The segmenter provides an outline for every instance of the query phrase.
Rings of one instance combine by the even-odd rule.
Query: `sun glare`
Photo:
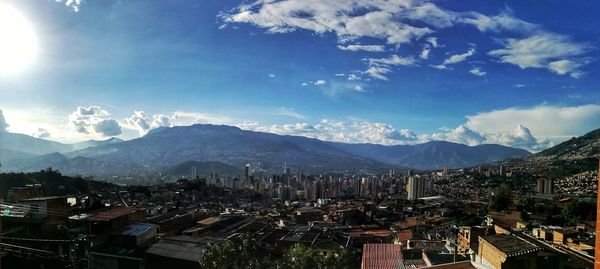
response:
[[[37,53],[37,39],[32,27],[28,21],[23,15],[13,8],[7,5],[0,4],[0,75],[9,75],[19,73],[26,69],[34,59]]]

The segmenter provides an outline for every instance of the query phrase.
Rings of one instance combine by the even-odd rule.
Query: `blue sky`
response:
[[[497,143],[537,151],[600,126],[600,92],[598,88],[599,3],[595,1],[546,1],[543,6],[537,1],[319,1],[297,0],[275,1],[64,1],[5,1],[6,5],[26,18],[37,38],[37,55],[26,69],[16,74],[0,75],[0,104],[8,130],[65,142],[118,136],[127,139],[138,137],[154,127],[208,123],[235,125],[245,129],[306,136],[353,143],[412,144],[435,140],[444,140],[468,144]]]

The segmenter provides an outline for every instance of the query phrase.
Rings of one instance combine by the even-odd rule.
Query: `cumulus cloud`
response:
[[[284,135],[296,135],[320,139],[322,140],[349,143],[370,143],[391,145],[392,144],[407,144],[417,140],[416,134],[409,130],[398,130],[387,124],[381,123],[375,123],[357,120],[338,121],[326,119],[324,119],[316,124],[302,123],[285,124],[281,125],[262,126],[256,122],[245,122],[236,126],[243,129],[257,131],[274,133]]]
[[[385,46],[381,45],[361,45],[354,44],[345,46],[341,45],[338,45],[338,48],[342,50],[355,52],[358,51],[378,52],[382,52],[385,50]]]
[[[473,67],[469,72],[474,75],[479,76],[484,76],[488,73],[484,71],[479,67]]]
[[[229,118],[224,116],[193,112],[174,112],[169,115],[161,114],[148,115],[143,111],[134,111],[133,115],[125,119],[128,128],[138,131],[139,135],[142,136],[146,134],[150,130],[161,127],[184,126],[203,123],[204,124],[225,124],[230,122]]]
[[[463,125],[460,125],[454,129],[434,133],[430,136],[423,136],[424,140],[431,140],[446,141],[464,144],[472,146],[478,145],[483,143],[487,140],[483,135],[470,129]]]
[[[360,85],[355,85],[354,88],[355,91],[360,92],[366,92],[362,86]]]
[[[276,76],[277,75],[270,73],[272,74],[268,74],[268,77],[271,78],[275,78]]]
[[[0,133],[3,132],[7,132],[8,124],[5,119],[2,109],[0,109]]]
[[[487,142],[490,143],[505,145],[513,147],[527,149],[536,152],[547,148],[553,145],[551,141],[546,138],[537,138],[533,136],[529,128],[519,124],[517,127],[510,132],[505,132],[498,134],[489,134],[487,137]]]
[[[38,128],[38,130],[34,133],[32,135],[33,137],[42,138],[47,138],[51,136],[50,132],[47,129],[43,128]]]
[[[79,106],[69,116],[69,121],[67,125],[70,129],[80,134],[98,136],[104,137],[109,136],[116,136],[121,134],[122,132],[120,125],[116,120],[110,118],[110,114],[105,110],[98,106],[93,106],[85,107]]]
[[[126,123],[128,124],[130,128],[137,130],[140,135],[145,135],[149,130],[160,127],[169,127],[172,125],[170,117],[162,114],[157,114],[150,116],[146,115],[145,111],[134,111],[134,114],[128,118],[125,119]]]
[[[122,130],[119,124],[116,120],[112,119],[106,119],[100,121],[93,125],[94,131],[99,134],[106,137],[112,136],[116,136],[122,134]]]
[[[326,81],[324,80],[316,80],[314,83],[314,85],[318,86],[322,86],[326,84]]]
[[[519,39],[510,38],[503,41],[504,48],[490,51],[488,54],[494,57],[497,57],[500,62],[513,64],[518,66],[522,69],[529,68],[545,68],[560,75],[569,74],[574,77],[578,77],[582,72],[578,69],[587,62],[585,59],[576,58],[589,51],[591,47],[586,44],[576,43],[570,40],[568,36],[547,32],[541,31],[525,38]]]
[[[564,107],[556,106],[542,105],[529,108],[510,108],[479,113],[468,116],[465,126],[481,133],[486,133],[492,135],[496,135],[509,132],[518,124],[525,126],[533,133],[541,137],[546,138],[555,144],[559,143],[569,138],[582,135],[589,131],[598,128],[598,122],[600,122],[600,105],[592,104],[578,106]]]
[[[431,49],[427,48],[423,48],[419,56],[422,59],[428,59],[429,57],[429,56]]]

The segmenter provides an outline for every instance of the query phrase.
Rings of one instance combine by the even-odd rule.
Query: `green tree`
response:
[[[512,191],[509,185],[504,184],[502,185],[496,189],[493,195],[490,199],[489,204],[488,206],[490,210],[499,211],[501,211],[507,209],[512,203]]]

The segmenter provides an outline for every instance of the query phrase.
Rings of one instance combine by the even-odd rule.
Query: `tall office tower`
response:
[[[413,171],[412,170],[408,170],[407,172],[407,176],[409,176],[409,177],[413,175]]]
[[[478,172],[480,175],[483,171],[482,167],[480,164],[478,167]]]
[[[544,183],[544,194],[551,195],[553,194],[553,180],[551,179],[546,179]]]
[[[408,194],[407,198],[410,200],[414,200],[425,196],[425,185],[424,183],[425,179],[421,177],[409,177],[406,188]]]
[[[544,192],[544,182],[545,180],[540,178],[540,179],[537,180],[536,188],[536,192],[539,194],[543,194]]]
[[[595,231],[596,236],[595,239],[595,254],[594,269],[600,269],[600,235],[600,222],[600,184],[596,184],[598,185],[597,198],[597,217]],[[598,174],[597,172],[598,182],[600,182],[600,155],[598,157],[599,161]]]
[[[444,165],[443,172],[444,175],[448,175],[448,165]]]
[[[195,165],[193,168],[192,166],[191,173],[191,180],[193,180],[197,179],[197,171]]]
[[[250,172],[250,164],[246,164],[245,167],[245,173],[244,175],[245,179],[249,178]]]
[[[505,172],[505,167],[502,165],[500,165],[499,168],[499,172],[500,176],[504,176],[506,171]]]

